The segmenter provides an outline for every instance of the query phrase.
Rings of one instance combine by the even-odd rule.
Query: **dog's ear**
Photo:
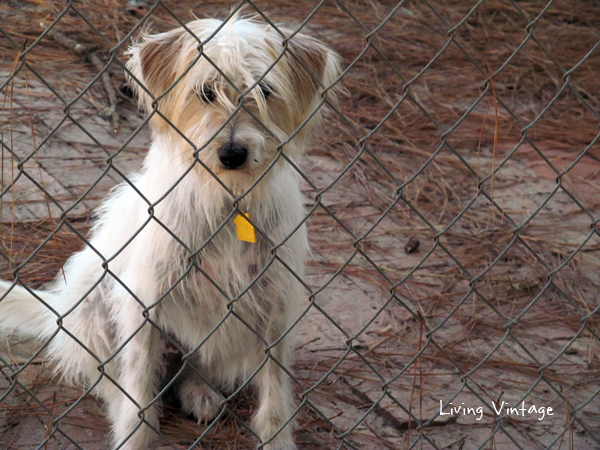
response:
[[[288,62],[290,66],[293,85],[297,97],[306,113],[320,100],[320,96],[323,91],[320,84],[329,89],[341,73],[340,58],[337,54],[319,41],[311,37],[298,33],[288,43],[288,50],[293,54],[288,56]],[[330,99],[334,100],[338,90],[336,85],[327,94]]]
[[[176,29],[165,33],[144,36],[140,42],[132,47],[127,52],[130,56],[127,67],[133,76],[127,76],[128,84],[137,96],[139,104],[148,111],[152,110],[152,97],[148,95],[148,91],[155,98],[164,93],[176,78],[179,57],[181,52],[181,38],[184,30]]]

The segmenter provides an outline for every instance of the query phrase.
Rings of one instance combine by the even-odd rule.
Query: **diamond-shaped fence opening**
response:
[[[45,294],[35,294],[50,325],[37,340],[3,328],[0,315],[0,448],[135,448],[136,436],[148,432],[157,448],[293,448],[281,438],[291,432],[298,449],[467,449],[600,448],[600,299],[598,218],[600,214],[600,101],[600,2],[582,0],[525,2],[508,0],[454,1],[388,1],[338,0],[209,2],[136,0],[42,2],[29,0],[0,4],[0,144],[2,148],[0,191],[0,278],[32,291],[63,283],[75,293],[68,309],[58,310]],[[240,98],[220,120],[224,128],[244,115],[275,149],[257,177],[244,187],[228,185],[204,158],[220,129],[205,143],[188,127],[178,127],[168,104],[200,61]],[[284,42],[252,84],[229,77],[204,49],[213,35],[197,36],[186,24],[196,19],[235,20],[234,14],[251,16]],[[265,89],[282,60],[294,62],[298,75],[319,88],[320,99],[287,136],[269,127],[253,105],[255,89]],[[193,59],[157,92],[128,68],[126,50],[145,34],[178,29],[195,44]],[[248,202],[281,167],[301,180],[303,210],[290,211],[294,220],[286,235],[258,225]],[[223,197],[225,213],[191,238],[172,220],[167,201],[200,175],[211,181],[209,195]],[[265,258],[244,262],[248,275],[240,286],[203,261],[229,261],[215,247],[247,212],[258,243]],[[163,177],[173,182],[157,194],[139,191],[137,181],[148,148],[162,133],[177,137],[186,151],[176,174],[156,172],[156,186]],[[326,86],[293,48],[298,32],[314,37],[341,56],[342,75]],[[271,372],[290,381],[294,402],[263,436],[254,415],[266,402],[260,381]],[[94,210],[119,182],[132,198],[130,211],[114,211],[114,243],[93,241]],[[301,302],[284,326],[271,332],[260,323],[275,323],[282,312],[253,294],[266,291],[281,272]],[[257,351],[257,363],[226,383],[230,367],[225,363],[208,373],[201,356],[206,348],[227,352],[235,360]],[[221,312],[208,311],[212,304],[178,304],[179,319],[165,318],[165,305],[199,279]],[[168,263],[131,256],[136,240],[151,232],[173,251]],[[90,307],[92,298],[120,293],[136,318],[126,330],[118,320],[120,312]],[[299,160],[288,151],[310,125],[309,118],[324,111],[323,128]],[[170,324],[188,321],[198,308],[212,318],[198,327],[208,331],[181,342]],[[137,274],[154,264],[167,273],[175,263],[182,267],[152,293]],[[306,225],[311,251],[304,273],[288,252]],[[84,247],[94,271],[71,259],[79,278],[69,280],[61,267]],[[107,324],[90,339],[73,318],[84,313]],[[61,370],[89,364],[94,375],[85,380],[62,378]],[[72,358],[57,364],[45,358],[58,348],[72,352]],[[248,341],[235,347],[225,330],[237,329]],[[149,95],[149,112],[141,112],[132,95]],[[108,410],[96,397],[100,392],[112,407],[130,411],[127,417]],[[260,321],[248,313],[248,298],[263,312]],[[282,341],[292,342],[293,362],[280,350]],[[152,385],[153,363],[160,367],[160,382]],[[188,215],[200,218],[202,206],[191,205]],[[10,300],[10,292],[0,299],[0,314]],[[36,320],[24,305],[22,319]],[[147,338],[153,353],[138,348]],[[200,97],[218,95],[197,87]],[[152,135],[151,122],[163,128]],[[122,373],[136,367],[135,377]]]

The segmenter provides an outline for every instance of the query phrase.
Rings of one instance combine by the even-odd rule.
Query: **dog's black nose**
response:
[[[244,146],[237,144],[232,143],[222,146],[219,150],[218,155],[221,162],[227,169],[234,169],[238,168],[243,165],[247,158],[248,151]]]

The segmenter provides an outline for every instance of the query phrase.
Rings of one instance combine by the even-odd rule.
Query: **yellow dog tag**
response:
[[[254,243],[256,242],[255,230],[251,223],[246,219],[249,218],[249,214],[243,212],[240,214],[238,214],[234,220],[234,223],[236,226],[238,240]]]

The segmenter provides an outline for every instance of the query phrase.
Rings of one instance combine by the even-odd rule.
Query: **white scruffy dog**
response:
[[[308,248],[299,178],[289,159],[297,163],[319,124],[324,96],[340,74],[339,57],[316,39],[297,33],[289,41],[273,28],[254,19],[234,17],[225,23],[215,19],[197,20],[170,32],[145,36],[130,51],[131,84],[145,109],[152,114],[153,140],[141,172],[116,188],[98,210],[88,245],[69,259],[50,292],[33,291],[21,285],[1,281],[0,329],[39,337],[48,342],[47,354],[66,379],[93,387],[92,392],[105,400],[112,425],[114,447],[131,450],[148,449],[158,434],[160,394],[165,384],[167,341],[183,350],[185,363],[170,386],[178,392],[183,409],[203,422],[214,418],[226,405],[224,395],[250,379],[259,392],[259,404],[251,427],[267,449],[294,449],[291,421],[295,411],[287,368],[291,357],[286,331],[296,317],[305,292],[301,282]]]

